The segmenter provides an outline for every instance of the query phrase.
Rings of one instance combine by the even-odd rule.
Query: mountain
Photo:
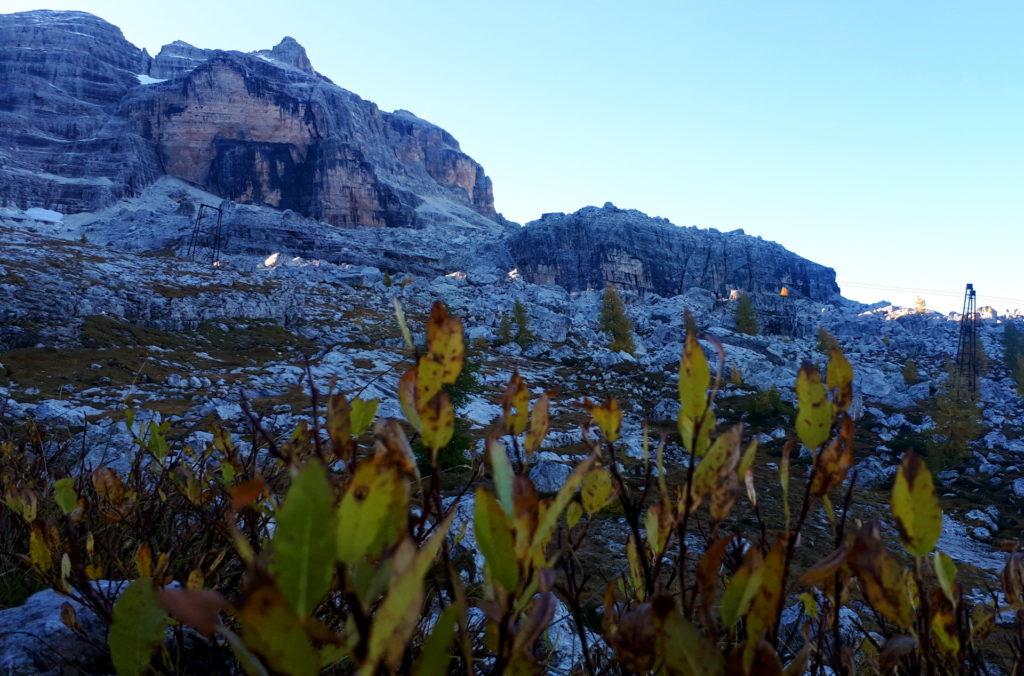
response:
[[[509,241],[510,252],[519,270],[527,280],[537,283],[555,283],[572,291],[603,288],[608,282],[641,293],[652,293],[665,297],[675,296],[695,287],[703,288],[725,297],[732,289],[778,294],[783,287],[811,299],[828,302],[840,294],[833,270],[795,255],[778,244],[746,235],[741,230],[725,233],[712,229],[680,228],[661,218],[652,218],[639,211],[620,209],[607,202],[602,208],[586,207],[572,214],[546,214],[513,235]]]
[[[155,57],[129,43],[116,26],[84,12],[34,11],[0,16],[0,206],[76,214],[84,235],[122,248],[185,250],[199,201],[222,207],[222,247],[224,253],[266,255],[275,251],[343,263],[374,266],[395,273],[435,274],[486,268],[499,277],[515,265],[530,282],[558,284],[571,291],[599,288],[612,281],[629,290],[669,297],[698,286],[726,296],[731,290],[778,293],[781,286],[810,299],[827,301],[839,293],[833,271],[796,256],[779,245],[741,234],[677,227],[637,211],[588,207],[568,216],[551,214],[520,229],[495,212],[492,184],[481,165],[464,153],[452,134],[406,111],[386,112],[317,73],[298,41],[288,36],[273,48],[250,53],[199,48],[178,40],[163,47]]]
[[[139,192],[162,174],[178,177],[232,201],[289,209],[335,226],[417,226],[419,208],[432,199],[468,207],[487,218],[495,218],[491,184],[482,167],[463,152],[451,134],[405,111],[387,113],[315,72],[302,46],[289,37],[272,49],[251,53],[199,49],[178,41],[166,47],[154,58],[125,40],[119,28],[87,13],[37,11],[0,16],[0,203],[24,208],[42,203],[62,213],[91,211]]]
[[[962,317],[842,299],[833,270],[745,232],[686,227],[610,204],[551,214],[520,227],[495,213],[491,181],[448,132],[405,111],[385,112],[317,73],[300,43],[287,36],[274,48],[247,53],[198,48],[178,40],[151,57],[102,19],[81,12],[29,12],[0,18],[0,439],[31,435],[0,457],[28,471],[3,484],[7,506],[40,504],[13,533],[10,580],[0,614],[0,673],[109,673],[107,609],[98,615],[51,589],[25,597],[40,582],[39,549],[47,550],[54,571],[62,548],[55,524],[57,494],[40,477],[70,477],[91,510],[107,502],[88,485],[102,467],[127,478],[167,477],[158,488],[200,486],[204,503],[220,517],[232,454],[251,470],[268,468],[260,439],[275,440],[297,461],[303,437],[322,439],[324,402],[337,414],[335,394],[377,401],[381,420],[405,417],[397,393],[414,356],[406,340],[422,345],[436,301],[462,320],[472,379],[454,412],[471,450],[451,478],[485,476],[484,458],[520,378],[535,401],[530,418],[550,428],[539,447],[515,460],[543,497],[562,490],[598,433],[584,413],[590,400],[618,401],[621,429],[604,466],[619,469],[630,492],[642,479],[679,487],[695,464],[678,435],[680,359],[691,319],[721,388],[714,397],[714,426],[753,450],[760,511],[711,527],[732,538],[733,525],[783,525],[785,512],[774,488],[783,476],[810,480],[819,464],[792,434],[797,372],[832,359],[822,328],[842,347],[854,373],[848,414],[857,421],[848,482],[857,492],[842,506],[845,523],[871,523],[889,501],[893,478],[907,448],[929,452],[947,424],[933,397],[945,387]],[[988,363],[977,380],[983,430],[933,476],[944,504],[939,548],[956,561],[963,602],[990,599],[1008,557],[1005,545],[1024,530],[1024,404],[1017,383],[1017,354],[1003,338],[1023,317],[989,312],[978,319],[978,344]],[[621,579],[632,537],[621,509],[588,513],[583,530],[599,537],[581,557],[589,580]],[[470,590],[487,580],[473,519],[476,493],[444,480],[442,499],[457,517],[451,551]],[[547,658],[550,672],[581,672],[582,641],[564,601],[556,594]],[[635,350],[615,351],[601,319],[605,285],[620,287]],[[814,505],[795,566],[814,562],[835,539],[833,524]],[[806,605],[793,591],[781,606],[785,635],[798,635]],[[735,290],[749,294],[756,309],[757,335],[738,330]],[[130,559],[108,568],[116,578],[152,533],[145,529],[114,545]],[[208,222],[189,252],[202,204],[220,209],[217,246]],[[683,541],[694,543],[691,565],[709,537],[701,516]],[[175,569],[205,571],[206,547],[193,547],[198,558]],[[850,605],[839,614],[845,638],[855,631]],[[605,638],[580,625],[592,648],[602,652]],[[77,570],[67,579],[94,590],[103,588]],[[151,442],[165,428],[168,449],[161,458]],[[984,615],[1007,630],[1006,616],[993,606]],[[82,631],[64,626],[69,603]],[[39,452],[44,438],[54,443],[54,461]],[[537,405],[542,391],[551,399],[545,413]],[[180,529],[159,536],[172,544]]]

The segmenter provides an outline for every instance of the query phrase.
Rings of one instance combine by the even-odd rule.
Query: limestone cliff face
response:
[[[123,96],[139,84],[136,73],[146,73],[150,57],[126,41],[119,29],[87,13],[40,11],[0,16],[0,203],[23,207],[40,206],[68,211],[83,211],[134,193],[160,175],[161,169],[150,144],[132,131],[116,111]]]
[[[509,248],[521,274],[530,282],[555,283],[573,291],[602,288],[610,282],[635,292],[674,296],[694,287],[704,288],[723,296],[736,289],[748,292],[778,294],[783,285],[793,294],[821,301],[831,300],[839,294],[834,271],[793,254],[778,244],[737,232],[723,233],[716,230],[676,227],[664,219],[650,217],[638,211],[619,209],[607,203],[603,208],[587,207],[573,214],[547,214],[541,219],[528,224],[509,239]]]
[[[0,188],[0,202],[22,207],[43,206],[69,212],[91,210],[136,192],[162,174],[182,178],[230,200],[292,210],[338,226],[419,226],[417,208],[427,201],[465,205],[487,218],[495,217],[491,184],[480,165],[464,154],[451,134],[404,111],[387,113],[315,72],[302,46],[289,36],[274,48],[249,54],[197,48],[180,41],[165,46],[154,59],[125,40],[117,28],[89,14],[71,12],[32,12],[0,16],[0,174],[7,179]]]

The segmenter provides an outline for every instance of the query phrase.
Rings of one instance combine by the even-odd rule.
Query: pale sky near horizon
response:
[[[130,41],[154,53],[177,38],[201,47],[248,51],[272,46],[289,34],[305,46],[315,69],[386,110],[405,108],[451,132],[493,179],[497,209],[516,222],[608,201],[687,225],[746,230],[835,269],[845,296],[868,302],[884,299],[911,305],[918,288],[931,308],[959,309],[965,281],[976,284],[979,305],[1024,309],[1020,269],[1024,237],[1024,2],[740,2],[616,2],[571,0],[518,2],[263,0],[234,1],[0,0],[0,13],[42,8],[87,10],[119,26]]]

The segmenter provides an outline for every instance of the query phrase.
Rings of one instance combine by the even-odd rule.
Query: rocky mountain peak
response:
[[[39,207],[70,213],[97,210],[123,198],[137,195],[162,175],[181,178],[229,200],[290,210],[333,226],[416,227],[440,222],[466,207],[485,218],[497,232],[491,184],[482,167],[463,152],[449,132],[415,118],[382,112],[375,104],[337,86],[314,71],[304,48],[290,36],[271,49],[250,53],[199,48],[181,40],[169,43],[153,58],[124,39],[119,28],[82,12],[27,12],[0,16],[0,206]]]
[[[257,53],[267,55],[271,59],[306,72],[311,74],[315,73],[304,47],[293,38],[289,36],[285,36],[278,45],[272,48],[269,52],[265,50]]]

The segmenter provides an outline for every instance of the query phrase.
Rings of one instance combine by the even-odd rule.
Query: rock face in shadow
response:
[[[336,226],[418,227],[418,209],[425,201],[440,200],[467,207],[488,218],[496,218],[490,179],[449,133],[405,111],[387,113],[315,72],[301,44],[287,36],[274,48],[249,54],[197,48],[179,41],[164,47],[154,59],[126,41],[117,27],[87,13],[38,11],[0,16],[0,203],[24,208],[42,206],[68,213],[93,210],[137,193],[162,174],[178,177],[232,201],[289,209]]]
[[[510,238],[508,247],[520,273],[529,281],[537,283],[555,283],[572,291],[603,288],[609,282],[631,291],[671,297],[698,286],[724,297],[732,290],[778,294],[784,285],[795,295],[821,301],[831,300],[839,294],[833,270],[800,257],[778,244],[743,234],[741,230],[724,234],[716,230],[678,227],[663,219],[650,217],[636,210],[624,210],[607,203],[603,208],[587,207],[572,214],[547,214],[538,221],[531,222]]]

